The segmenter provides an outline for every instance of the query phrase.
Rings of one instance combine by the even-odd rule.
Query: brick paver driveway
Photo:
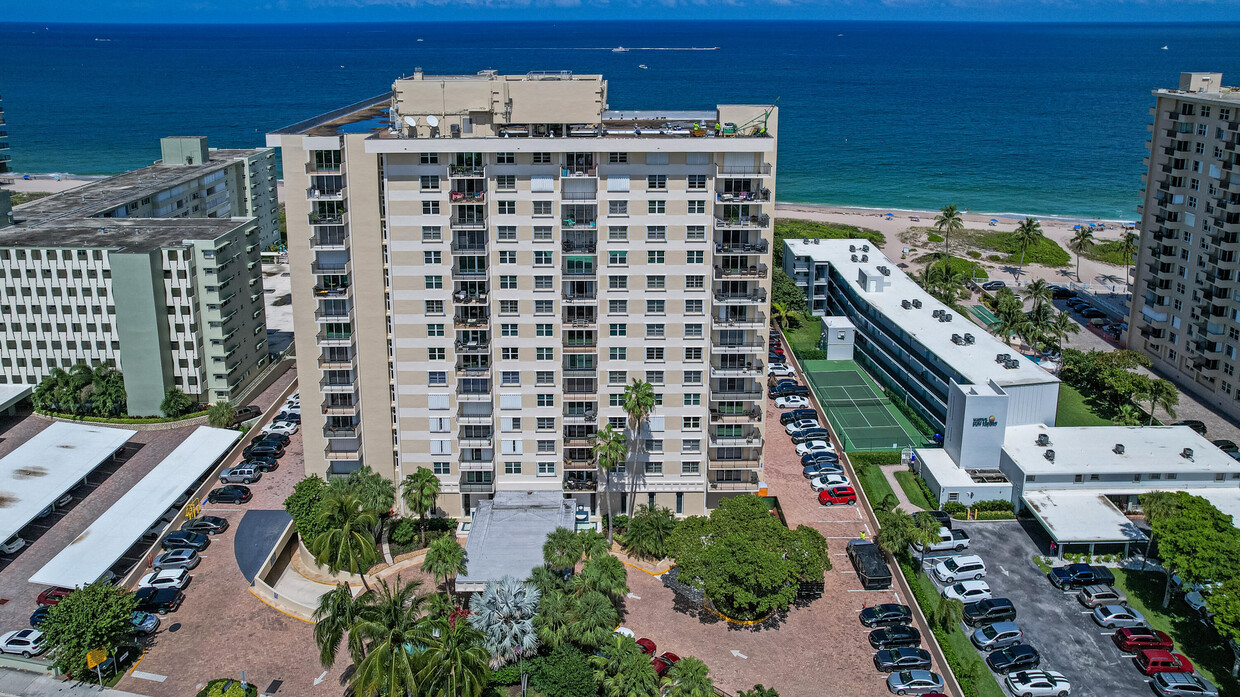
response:
[[[850,697],[887,694],[885,675],[874,670],[866,630],[856,618],[863,606],[884,602],[905,602],[895,591],[864,591],[860,586],[845,553],[846,542],[864,532],[871,534],[858,506],[820,507],[801,471],[801,467],[772,402],[768,401],[765,478],[771,496],[777,496],[790,528],[804,523],[820,531],[828,540],[833,569],[826,574],[824,597],[803,608],[793,608],[776,629],[749,629],[730,625],[677,599],[658,579],[631,567],[627,578],[635,599],[627,599],[625,625],[656,642],[660,650],[698,657],[708,664],[717,687],[732,694],[759,683],[777,690],[782,695],[812,695]]]

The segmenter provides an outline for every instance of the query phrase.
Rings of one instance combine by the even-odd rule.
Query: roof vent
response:
[[[863,252],[869,252],[870,248],[868,244],[863,244],[861,248]]]
[[[820,238],[811,238],[811,240],[812,244],[817,245],[821,242]]]
[[[1055,458],[1055,451],[1052,449],[1048,449],[1044,452],[1044,456],[1049,462],[1054,462]]]
[[[1013,359],[1008,361],[1007,361],[1004,367],[1009,370],[1014,369],[1018,369],[1020,366],[1020,361]]]
[[[907,310],[911,308],[911,304],[909,300],[905,299],[900,302],[902,303],[901,304],[902,308]]]
[[[944,313],[943,317],[943,321],[946,322],[951,322],[953,318],[952,314],[950,313]]]
[[[971,345],[975,343],[975,338],[971,333],[966,333],[963,335],[964,343],[967,345]]]
[[[868,262],[868,254],[865,254],[861,255],[861,261],[864,262]]]
[[[852,252],[856,252],[857,250],[856,246],[854,245],[849,245],[849,251]]]
[[[1118,455],[1123,455],[1125,452],[1125,446],[1120,443],[1116,443],[1113,449],[1113,452]]]
[[[886,266],[879,266],[879,271],[885,276],[890,276],[891,272],[890,268]]]
[[[962,337],[958,334],[952,334],[951,339],[952,343],[959,345],[963,342]]]
[[[1037,436],[1036,444],[1041,447],[1048,447],[1051,443],[1049,436],[1049,434],[1042,433]]]
[[[858,261],[858,257],[856,254],[852,254],[851,256],[851,260],[852,262],[856,262]]]
[[[1190,448],[1184,448],[1181,454],[1185,459],[1193,460],[1193,450]]]
[[[940,309],[936,309],[932,311],[932,317],[937,318],[944,312]]]
[[[912,302],[913,307],[918,309],[922,308],[922,303],[920,299],[913,299]]]
[[[1010,354],[1006,353],[998,353],[996,356],[996,363],[1004,363],[1010,359]]]

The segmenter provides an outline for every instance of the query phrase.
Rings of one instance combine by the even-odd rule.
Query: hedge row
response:
[[[34,410],[39,414],[50,417],[66,419],[85,422],[111,424],[151,424],[177,422],[209,415],[209,411],[205,410],[194,412],[177,417],[105,417],[81,416],[72,414]]]
[[[931,628],[947,663],[965,695],[969,697],[975,697],[979,694],[972,670],[957,653],[950,641],[948,633],[932,623]],[[931,612],[941,600],[937,597],[931,596],[921,584],[914,571],[907,561],[900,559],[899,564],[901,571],[917,602],[924,612]],[[962,631],[958,627],[953,631]]]
[[[854,467],[861,467],[869,465],[888,465],[901,463],[901,450],[887,450],[885,451],[862,451],[849,453],[848,458]]]
[[[903,397],[890,388],[885,388],[884,391],[886,395],[896,407],[912,424],[922,435],[932,436],[936,433],[936,429],[927,422],[924,419],[916,410],[905,402]]]

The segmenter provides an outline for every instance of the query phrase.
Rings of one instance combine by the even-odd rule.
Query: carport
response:
[[[22,385],[10,384],[8,385],[0,385],[0,412],[10,415],[16,414],[16,405],[31,395],[34,385]]]
[[[55,422],[19,446],[0,461],[0,540],[7,540],[16,534],[123,447],[137,432],[133,430],[60,422]]]
[[[200,477],[220,461],[240,435],[238,431],[203,426],[198,428],[78,537],[30,578],[29,582],[71,588],[83,586],[99,579],[136,544],[139,540]]]
[[[1027,490],[1021,499],[1056,544],[1055,556],[1061,557],[1066,553],[1110,554],[1115,553],[1128,557],[1130,544],[1147,542],[1147,536],[1115,506],[1104,492],[1054,490]]]

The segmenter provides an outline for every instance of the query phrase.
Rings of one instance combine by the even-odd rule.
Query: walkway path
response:
[[[895,496],[899,502],[897,509],[910,513],[914,513],[923,510],[919,507],[912,504],[898,481],[895,477],[895,473],[901,469],[903,465],[897,464],[893,465],[880,466],[880,469],[891,487]]]
[[[7,669],[0,669],[0,697],[136,697],[144,697],[138,693],[129,692],[112,689],[100,689],[100,686],[59,679],[48,676]]]

